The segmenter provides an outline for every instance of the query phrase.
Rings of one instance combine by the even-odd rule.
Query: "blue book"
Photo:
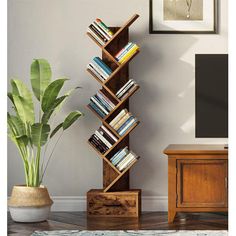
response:
[[[122,150],[116,157],[112,162],[113,165],[117,165],[128,153],[129,152],[127,148],[126,148]]]
[[[119,128],[117,131],[118,133],[124,128],[125,128],[126,125],[133,119],[135,118],[132,116],[130,116]]]
[[[96,112],[103,118],[107,115],[105,114],[96,106],[97,105],[92,102],[90,102],[89,105],[92,109]]]
[[[131,120],[129,124],[127,124],[127,125],[123,130],[119,132],[119,135],[123,136],[128,129],[136,122],[137,122],[137,121],[136,117],[135,119]]]
[[[132,43],[125,49],[124,53],[123,51],[122,54],[116,59],[120,60],[129,50],[133,47],[134,43]]]
[[[92,96],[105,110],[109,113],[110,112],[108,108],[102,103],[101,102],[97,97],[95,94],[94,96]]]
[[[117,152],[116,152],[110,160],[111,161],[113,161],[117,156],[123,149],[121,149]]]
[[[99,57],[95,57],[93,60],[96,64],[102,68],[106,73],[110,75],[112,72],[112,71]]]
[[[104,101],[106,100],[104,100],[99,96],[97,94],[94,96],[98,99],[96,100],[100,100],[99,101],[102,105],[106,107],[106,110],[107,108],[109,112],[110,111],[113,109]]]

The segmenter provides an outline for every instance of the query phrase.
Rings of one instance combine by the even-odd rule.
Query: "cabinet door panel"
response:
[[[178,194],[177,207],[227,207],[227,160],[177,160],[177,167],[178,170],[177,175],[177,188]]]

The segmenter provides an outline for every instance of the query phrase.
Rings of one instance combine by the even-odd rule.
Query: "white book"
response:
[[[126,162],[134,156],[129,152],[118,164],[117,167],[120,167]]]
[[[98,37],[89,27],[87,30],[87,31],[94,39],[98,41],[98,43],[102,45],[102,46],[105,45],[105,42]]]
[[[118,167],[119,171],[121,171],[129,166],[134,162],[136,158],[132,159],[130,159],[129,162],[125,163],[124,165],[119,168]]]
[[[92,24],[99,32],[100,33],[108,40],[110,40],[110,36],[109,38],[99,27],[96,23],[97,22],[93,22]]]
[[[93,68],[91,64],[88,64],[87,67],[89,70],[93,72],[93,75],[94,73],[96,77],[102,81],[102,82],[106,80],[106,79]]]
[[[135,81],[131,81],[128,86],[119,93],[120,94],[116,96],[119,98],[121,97],[126,93],[124,92],[128,92],[126,91],[129,90],[132,86],[136,84],[136,82]]]
[[[127,113],[128,112],[127,109],[122,109],[120,113],[109,123],[112,127]]]
[[[98,131],[95,131],[95,133],[102,142],[109,148],[113,147],[112,146],[112,144],[107,141]]]
[[[129,123],[121,130],[120,130],[119,134],[122,135],[135,123],[138,121],[136,120],[138,119],[134,118],[132,119],[131,119]]]
[[[131,79],[117,91],[116,94],[117,95],[128,85],[132,80],[133,82],[133,79]]]
[[[107,116],[108,112],[108,111],[103,108],[92,96],[91,99],[90,97],[91,101],[92,101],[104,112]]]
[[[116,167],[120,170],[121,170],[127,167],[129,164],[130,163],[134,160],[137,159],[130,153],[125,157],[124,161],[123,159],[121,164],[120,162],[119,165]]]
[[[135,87],[136,89],[138,85],[136,84],[134,84],[124,95],[119,98],[122,100],[123,100],[128,96],[129,96],[130,93],[135,90]]]
[[[103,75],[103,76],[106,80],[109,76],[105,71],[94,62],[89,63],[92,64],[92,65],[95,69],[96,70]]]
[[[101,128],[113,139],[116,143],[118,140],[106,127],[102,125]]]

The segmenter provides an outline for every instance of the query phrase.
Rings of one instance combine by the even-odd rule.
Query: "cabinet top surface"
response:
[[[217,145],[199,144],[170,144],[164,151],[164,153],[168,155],[173,154],[228,154],[228,149],[226,149],[225,150],[224,145]]]

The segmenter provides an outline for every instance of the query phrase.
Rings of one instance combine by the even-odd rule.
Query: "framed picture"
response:
[[[149,30],[151,34],[217,34],[217,8],[218,0],[150,0],[150,15]]]

